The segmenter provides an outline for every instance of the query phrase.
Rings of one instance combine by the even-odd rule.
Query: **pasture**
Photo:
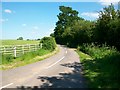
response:
[[[54,50],[50,48],[50,47],[46,49],[44,43],[45,43],[43,39],[42,41],[44,42],[40,43],[40,41],[33,41],[17,40],[3,40],[4,44],[1,46],[0,47],[0,53],[2,57],[1,60],[2,58],[2,62],[0,64],[0,70],[3,69],[8,69],[16,67],[25,65],[31,63],[39,61],[44,59],[56,53],[58,50],[55,44]],[[48,38],[46,42],[50,41],[53,44],[54,39],[51,40],[49,39]],[[46,44],[49,46],[52,44]],[[56,44],[55,41],[54,43]],[[44,45],[44,49],[43,47]]]
[[[35,41],[30,40],[32,41],[28,40],[30,41],[24,40],[1,40],[2,42],[2,46],[0,46],[0,52],[2,52],[2,54],[7,54],[11,55],[15,57],[20,56],[25,53],[33,51],[35,51],[41,48],[39,45],[39,42],[41,41],[37,41],[33,40]]]
[[[0,40],[0,41],[3,46],[6,45],[19,45],[32,44],[39,44],[40,41],[30,40],[26,41],[28,40]]]

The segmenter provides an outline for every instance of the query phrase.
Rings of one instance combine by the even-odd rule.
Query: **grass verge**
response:
[[[2,64],[1,66],[0,64],[0,70],[6,70],[14,68],[21,66],[23,66],[29,64],[34,63],[38,61],[40,61],[49,57],[55,54],[59,51],[59,49],[57,46],[54,51],[50,52],[52,51],[48,50],[40,49],[39,51],[35,52],[33,52],[27,53],[22,56],[15,59],[11,59],[13,60],[9,59],[11,60],[8,62],[1,60],[3,61]]]
[[[98,47],[94,46],[90,47],[91,46],[87,46],[83,48],[85,49],[84,50],[80,49],[81,50],[77,50],[78,55],[79,53],[80,58],[83,68],[84,76],[86,77],[89,89],[90,88],[120,88],[120,70],[118,69],[120,64],[120,53],[114,49],[106,47]]]

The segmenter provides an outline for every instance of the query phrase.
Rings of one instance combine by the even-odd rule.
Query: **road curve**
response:
[[[86,87],[85,80],[82,75],[81,66],[80,62],[79,57],[75,51],[73,49],[67,48],[63,46],[59,46],[60,50],[60,52],[53,56],[42,61],[37,62],[35,63],[24,66],[23,66],[13,69],[2,71],[2,87],[0,89],[3,88],[18,88],[19,90],[25,88],[84,88]]]

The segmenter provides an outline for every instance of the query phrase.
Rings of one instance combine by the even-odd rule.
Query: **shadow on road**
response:
[[[38,77],[37,79],[42,81],[43,83],[43,84],[37,87],[37,85],[35,88],[86,88],[86,85],[85,80],[82,74],[81,65],[80,63],[77,62],[73,63],[61,64],[61,66],[71,69],[72,69],[72,71],[67,73],[59,73],[59,75],[57,76],[50,76],[52,77],[48,76],[38,76]],[[25,87],[23,86],[19,87],[19,89],[24,90],[23,88]],[[33,88],[32,90],[34,90],[34,87]],[[28,88],[30,88],[29,86]]]

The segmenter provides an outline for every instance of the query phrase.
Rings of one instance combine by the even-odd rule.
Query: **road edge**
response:
[[[54,51],[51,52],[42,56],[37,56],[34,58],[30,60],[28,60],[30,61],[26,63],[22,62],[18,64],[14,64],[13,66],[9,65],[12,67],[3,68],[3,66],[0,67],[0,71],[7,70],[19,67],[27,65],[41,61],[52,56],[56,54],[60,51],[58,44]],[[1,68],[2,68],[2,69],[1,70]]]

